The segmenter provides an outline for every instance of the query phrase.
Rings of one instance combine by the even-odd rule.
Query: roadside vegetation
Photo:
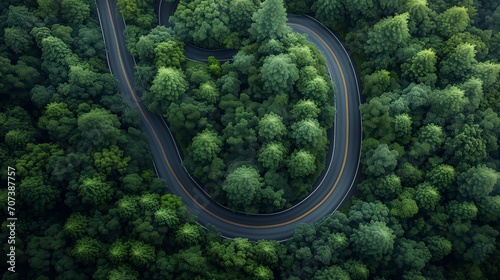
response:
[[[0,154],[2,169],[16,167],[16,274],[4,271],[3,279],[411,279],[494,279],[499,275],[500,161],[500,63],[500,9],[495,1],[479,0],[404,1],[288,0],[284,3],[289,13],[309,13],[343,36],[348,48],[357,61],[363,88],[363,122],[362,181],[349,209],[326,217],[315,225],[299,225],[292,240],[280,244],[274,241],[224,240],[214,228],[202,229],[162,179],[156,178],[137,112],[123,101],[114,78],[109,73],[94,0],[53,0],[19,1],[0,1]],[[219,10],[216,1],[203,1],[212,8],[197,17],[188,17],[191,3],[181,1],[179,7],[186,15],[177,14],[173,30],[157,26],[153,2],[142,0],[117,1],[127,23],[128,50],[140,61],[136,69],[136,85],[149,109],[165,116],[183,149],[186,166],[217,199],[235,209],[251,212],[273,211],[286,207],[308,192],[324,163],[327,141],[325,131],[333,122],[333,92],[321,55],[302,37],[294,34],[284,25],[283,16],[263,16],[266,5],[284,13],[280,1],[230,1]],[[187,62],[182,51],[185,42],[212,48],[240,48],[233,62]],[[7,189],[1,188],[0,199],[7,201]],[[8,229],[4,221],[1,231],[4,238]],[[210,11],[222,15],[219,23]],[[222,30],[204,38],[216,27]],[[2,243],[5,255],[9,245]],[[0,175],[6,181],[7,171]]]

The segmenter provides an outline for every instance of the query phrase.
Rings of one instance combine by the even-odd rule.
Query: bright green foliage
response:
[[[42,39],[42,68],[48,71],[51,82],[55,85],[64,82],[68,76],[69,70],[69,66],[75,63],[77,59],[66,44],[58,38],[50,36]]]
[[[394,150],[389,149],[389,147],[385,144],[380,144],[376,149],[368,151],[366,155],[367,157],[365,161],[367,173],[373,176],[379,176],[393,171],[396,166],[398,157],[398,152]]]
[[[178,100],[184,94],[187,89],[187,83],[183,73],[177,69],[169,67],[170,68],[160,67],[153,81],[150,92],[145,92],[143,96],[143,100],[150,111],[157,112],[157,113],[168,112],[168,108],[171,103]]]
[[[168,41],[166,42],[162,42],[157,45],[154,49],[155,59],[155,63],[158,68],[165,67],[173,67],[180,68],[182,63],[187,59],[185,58],[183,45],[181,42],[173,41]]]
[[[314,280],[349,280],[351,279],[348,273],[340,267],[335,265],[334,266],[330,266],[328,269],[322,270],[317,271],[315,274]]]
[[[255,270],[254,279],[263,280],[270,280],[274,279],[274,276],[272,270],[267,267],[262,266],[258,266]]]
[[[260,6],[259,10],[253,14],[252,19],[253,23],[251,25],[249,32],[253,37],[256,40],[260,42],[264,41],[268,39],[279,39],[290,33],[291,29],[286,24],[287,19],[286,16],[286,11],[283,5],[283,0],[265,0]]]
[[[119,267],[109,271],[108,276],[108,280],[136,280],[140,279],[138,275],[139,275],[137,271],[132,270],[130,267],[124,266],[119,266]]]
[[[281,54],[279,55],[271,55],[265,59],[261,69],[261,73],[262,79],[264,83],[264,90],[268,92],[272,92],[277,93],[282,92],[287,92],[291,90],[293,85],[297,81],[299,77],[299,73],[296,65],[292,61],[288,54]]]
[[[97,152],[93,154],[95,168],[100,171],[99,172],[103,173],[107,175],[111,175],[115,171],[121,174],[125,173],[126,170],[131,159],[130,157],[123,157],[124,152],[120,148],[115,145],[113,145],[108,148],[103,148],[102,152]]]
[[[446,77],[448,81],[459,82],[465,80],[470,74],[474,64],[477,63],[475,56],[476,51],[474,45],[466,43],[457,46],[447,57],[442,60],[441,65],[441,75],[444,79]]]
[[[386,70],[380,70],[369,75],[364,76],[363,83],[363,94],[368,97],[372,98],[373,97],[377,97],[390,89],[392,83],[390,73]]]
[[[138,38],[134,48],[130,50],[132,54],[137,55],[141,60],[152,61],[155,57],[155,47],[164,42],[174,42],[174,38],[172,30],[167,28],[163,26],[157,26],[150,31],[148,35],[141,36]],[[183,45],[179,42],[175,47],[175,51],[178,51],[176,47],[181,47],[181,50]],[[175,56],[176,59],[181,57]],[[163,53],[161,55],[169,55]],[[129,2],[128,0],[123,2]]]
[[[176,213],[175,210],[168,208],[161,208],[155,212],[154,217],[155,221],[159,224],[169,226],[167,227],[172,228],[175,226],[179,223],[179,218]]]
[[[376,137],[381,140],[385,142],[391,141],[394,137],[394,133],[392,132],[391,119],[389,112],[390,108],[389,105],[390,99],[383,97],[378,98],[372,98],[369,102],[365,103],[360,106],[363,122],[363,132],[368,136],[372,137]]]
[[[84,237],[75,242],[74,249],[70,252],[78,261],[87,264],[94,262],[98,259],[101,251],[102,245],[99,241],[93,238],[89,237]]]
[[[372,222],[368,224],[361,224],[357,230],[356,228],[351,236],[351,242],[352,242],[354,251],[359,254],[363,258],[375,258],[379,259],[392,252],[394,244],[395,235],[393,234],[393,230],[388,227],[384,222]]]
[[[57,145],[51,144],[41,144],[35,145],[30,143],[26,145],[26,152],[17,162],[16,167],[17,171],[17,175],[25,178],[26,177],[32,174],[38,175],[46,173],[46,168],[51,164],[53,160],[59,156],[63,155],[64,153]]]
[[[428,35],[435,27],[435,23],[432,19],[433,13],[427,4],[427,0],[410,0],[407,2],[407,6],[410,17],[409,18],[409,29],[411,34],[414,34],[424,36]]]
[[[136,197],[125,196],[116,202],[117,211],[119,215],[119,216],[125,219],[129,219],[137,214],[138,210],[139,211]]]
[[[62,18],[66,20],[70,23],[75,25],[83,23],[90,15],[90,6],[82,0],[61,0],[60,5]]]
[[[397,199],[395,199],[390,202],[391,208],[391,213],[392,215],[400,218],[407,219],[412,217],[416,214],[417,214],[419,210],[418,206],[416,202],[413,198],[412,196],[405,192],[402,192]]]
[[[68,138],[71,134],[76,125],[76,119],[73,114],[65,103],[51,103],[48,104],[44,113],[39,119],[38,126],[48,131],[53,140],[60,141]]]
[[[287,134],[287,129],[283,122],[283,117],[279,116],[272,112],[271,113],[264,115],[260,120],[258,124],[258,135],[267,140],[278,140]]]
[[[291,124],[292,131],[291,135],[299,146],[314,149],[321,147],[326,143],[326,134],[324,130],[320,126],[316,119],[306,119],[295,123]]]
[[[457,7],[455,6],[448,9],[442,13],[437,16],[437,23],[436,27],[439,34],[445,37],[450,37],[455,34],[462,32],[466,29],[470,21],[469,16],[467,13],[467,8],[463,7]]]
[[[328,99],[327,94],[329,89],[328,84],[324,79],[323,77],[317,76],[315,78],[307,82],[306,86],[305,87],[302,91],[303,94],[305,98],[317,101],[319,103],[323,103]]]
[[[394,249],[395,263],[401,270],[405,271],[410,270],[421,271],[427,264],[431,258],[431,254],[429,250],[423,242],[418,242],[408,239],[402,238],[398,240],[398,241]]]
[[[315,160],[315,156],[309,152],[305,150],[298,150],[293,153],[290,158],[288,162],[288,169],[290,174],[292,178],[303,177],[314,173],[316,169]]]
[[[407,114],[400,114],[395,116],[393,120],[394,124],[394,129],[396,136],[400,139],[402,143],[408,142],[411,135],[412,129],[412,121],[411,117]]]
[[[409,153],[412,157],[417,158],[430,155],[438,149],[439,149],[444,140],[444,134],[441,127],[433,124],[429,124],[421,128],[418,133],[418,136],[412,146]]]
[[[74,212],[69,216],[64,225],[64,233],[71,237],[74,240],[82,238],[85,234],[87,230],[89,221],[87,217],[78,212]]]
[[[128,244],[127,244],[119,240],[116,240],[110,247],[108,251],[108,258],[113,262],[117,264],[119,264],[127,260],[128,256],[128,249],[129,251]]]
[[[499,174],[492,169],[485,166],[477,166],[469,169],[463,173],[459,177],[459,185],[458,189],[461,195],[465,197],[473,200],[479,202],[484,198],[488,196],[494,189],[495,185],[498,180]]]
[[[431,101],[431,112],[436,115],[447,118],[452,118],[463,111],[464,106],[467,104],[467,100],[464,97],[464,92],[456,87],[452,86],[440,91],[435,92],[435,95],[430,97]]]
[[[138,205],[145,211],[157,211],[160,207],[160,198],[158,194],[156,193],[146,193],[139,197],[138,201]]]
[[[435,187],[425,183],[418,186],[415,195],[415,199],[419,208],[423,209],[431,213],[435,210],[436,207],[439,203],[440,197],[441,199],[440,194]]]
[[[282,143],[276,142],[271,142],[262,147],[258,155],[258,161],[261,162],[264,167],[271,169],[276,169],[280,168],[283,162],[286,155],[286,149]]]
[[[223,47],[230,48],[237,43],[236,37],[232,36],[229,24],[229,18],[227,11],[228,1],[218,1],[210,0],[208,1],[197,0],[193,1],[181,1],[177,7],[174,16],[169,19],[173,23],[175,32],[179,37],[185,41],[210,48],[218,48]]]
[[[111,188],[110,184],[104,181],[97,176],[92,178],[82,178],[78,188],[78,193],[84,203],[93,204],[91,205],[97,206],[110,200],[112,196],[113,191]]]
[[[127,23],[131,23],[139,26],[145,29],[149,29],[155,21],[154,13],[153,12],[153,8],[147,0],[118,0],[117,4],[123,16]]]
[[[212,82],[205,82],[200,85],[199,89],[195,90],[195,95],[202,101],[206,101],[212,104],[218,103],[217,102],[219,98],[219,93],[214,83]]]
[[[129,246],[130,246],[129,256],[132,263],[139,267],[145,267],[155,259],[155,249],[152,245],[146,244],[140,241],[132,241]]]
[[[320,110],[317,106],[317,105],[314,101],[307,99],[308,100],[301,99],[294,105],[292,110],[291,111],[292,114],[296,121],[307,119],[313,119],[317,118],[320,112]]]
[[[305,67],[309,65],[315,65],[315,61],[310,47],[306,45],[302,45],[304,46],[295,46],[288,49],[290,58],[292,59],[293,63],[295,63],[299,69]]]
[[[452,249],[452,243],[448,240],[445,238],[441,236],[432,236],[426,240],[426,243],[427,247],[431,253],[433,262],[434,261],[438,261],[445,257],[445,256],[449,255]]]
[[[260,199],[260,191],[263,184],[263,180],[255,168],[246,166],[242,166],[229,173],[224,182],[222,188],[226,193],[228,200],[229,206],[240,211],[248,211],[250,206]]]
[[[215,131],[209,130],[205,130],[194,137],[191,145],[188,149],[190,153],[194,160],[201,162],[206,161],[211,161],[220,153],[222,145],[222,141]]]
[[[58,24],[54,24],[51,29],[52,31],[52,35],[60,39],[65,43],[69,45],[73,42],[72,34],[73,30],[71,27]]]
[[[80,141],[82,147],[88,150],[93,150],[117,144],[118,140],[121,140],[120,122],[118,119],[117,115],[111,113],[104,109],[96,108],[87,113],[82,114],[78,117],[77,124],[78,131],[80,136],[78,140]]]
[[[445,189],[450,188],[455,179],[455,171],[453,167],[449,165],[444,164],[434,167],[427,175],[427,179],[431,185],[436,187],[441,190]]]
[[[194,245],[198,243],[201,237],[199,229],[197,225],[193,224],[183,224],[178,230],[176,234],[176,241],[179,243],[189,245]]]
[[[474,76],[478,78],[483,82],[486,89],[493,87],[498,84],[499,78],[500,68],[500,64],[498,63],[486,62],[481,62],[476,64],[473,68]]]
[[[383,198],[391,199],[396,197],[401,191],[402,187],[400,178],[394,174],[390,174],[390,175],[378,178],[372,183],[365,186],[364,184],[358,185],[358,190],[359,188],[362,192],[365,187],[369,189],[372,193],[378,197]]]
[[[369,30],[368,35],[368,39],[366,48],[368,52],[376,54],[389,54],[393,52],[398,48],[405,46],[405,45],[410,37],[408,26],[409,13],[403,13],[403,14],[397,15],[393,17],[389,17],[382,20],[375,24],[372,29]]]
[[[406,77],[410,81],[419,83],[423,83],[429,85],[434,85],[437,79],[436,70],[436,64],[437,60],[435,52],[431,49],[427,49],[421,51],[416,54],[406,63],[402,64],[403,76]]]
[[[368,202],[359,200],[354,202],[349,210],[349,215],[348,219],[350,224],[356,225],[369,223],[373,221],[378,222],[388,222],[389,210],[387,206],[378,201],[374,202]]]
[[[19,198],[26,207],[28,207],[37,213],[41,214],[48,210],[53,209],[58,200],[60,192],[57,188],[46,184],[41,176],[40,177],[36,177],[25,177],[18,186],[17,193],[19,196]]]

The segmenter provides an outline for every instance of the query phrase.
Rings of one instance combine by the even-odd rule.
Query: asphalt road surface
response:
[[[325,57],[330,74],[337,88],[336,105],[337,112],[334,127],[329,131],[330,145],[325,171],[318,179],[311,194],[292,208],[272,214],[250,215],[234,212],[213,201],[194,181],[181,164],[182,160],[174,139],[162,118],[148,111],[142,103],[139,94],[133,89],[134,61],[126,49],[125,39],[123,35],[125,24],[116,6],[116,0],[98,0],[96,3],[107,51],[109,65],[112,73],[119,82],[119,87],[125,100],[138,109],[142,122],[142,128],[149,138],[149,146],[158,175],[166,180],[170,192],[180,196],[189,210],[198,217],[198,223],[204,226],[213,225],[227,238],[243,237],[253,240],[265,239],[286,240],[293,235],[295,227],[301,223],[313,223],[337,210],[352,191],[358,177],[362,132],[361,134],[360,95],[356,73],[348,54],[338,39],[326,28],[314,19],[305,16],[289,15],[287,24],[297,32],[307,34],[309,41],[315,44]],[[231,59],[235,52],[230,50],[210,51],[187,45],[185,54],[188,59],[205,61],[210,54],[221,60]],[[158,6],[158,14],[162,24],[168,25],[168,18],[175,8],[174,4],[159,1]]]

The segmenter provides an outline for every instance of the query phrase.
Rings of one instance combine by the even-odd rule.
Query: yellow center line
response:
[[[118,58],[124,75],[126,84],[144,120],[148,125],[150,127],[154,137],[160,148],[162,157],[167,164],[176,181],[190,199],[200,208],[212,216],[229,224],[241,227],[250,228],[271,228],[283,226],[299,220],[308,215],[323,204],[337,186],[344,169],[347,157],[349,128],[349,123],[347,123],[346,146],[343,162],[340,174],[328,194],[316,205],[305,213],[291,220],[281,223],[268,225],[256,226],[238,223],[219,216],[207,209],[202,205],[191,195],[180,181],[173,170],[164,150],[163,146],[154,128],[143,110],[127,76],[120,50],[120,49],[109,2],[109,0],[106,0],[109,18],[110,18],[115,40],[116,50],[118,54]],[[334,53],[322,38],[313,31],[303,26],[292,24],[288,25],[295,25],[307,29],[322,41],[333,56],[340,70],[344,86],[344,92],[346,96],[347,119],[349,119],[348,111],[347,90],[344,75],[342,69],[338,60]]]

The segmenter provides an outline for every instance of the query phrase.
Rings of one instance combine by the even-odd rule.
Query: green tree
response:
[[[305,100],[301,99],[294,105],[292,111],[291,109],[292,116],[296,119],[294,120],[298,121],[306,119],[316,119],[320,113],[321,110],[317,107],[317,104],[313,101],[309,99]]]
[[[176,237],[176,241],[181,244],[192,245],[196,245],[200,241],[201,237],[199,229],[197,225],[193,224],[184,224],[177,230]]]
[[[292,88],[292,87],[299,77],[299,72],[296,66],[292,61],[288,54],[281,54],[279,55],[271,55],[265,59],[261,69],[261,73],[262,79],[264,83],[264,90],[270,92],[279,93],[283,91],[288,93]],[[269,1],[275,1],[273,0],[266,0]]]
[[[404,13],[403,14],[397,15],[393,17],[389,17],[382,20],[375,24],[372,29],[369,29],[366,50],[371,53],[389,55],[401,47],[405,46],[410,37],[408,26],[409,13]]]
[[[419,83],[423,83],[431,86],[434,85],[437,79],[436,70],[436,64],[437,60],[435,52],[431,49],[427,49],[421,51],[416,54],[407,62],[402,65],[403,75],[405,77],[410,81]]]
[[[97,261],[99,257],[101,250],[102,246],[101,242],[94,238],[88,237],[83,237],[76,242],[71,252],[74,257],[80,262],[86,264],[90,264]]]
[[[220,95],[217,89],[215,84],[212,82],[204,82],[206,83],[202,83],[198,89],[194,91],[195,95],[199,98],[200,101],[206,101],[212,104],[213,104],[217,103],[219,99],[219,95]]]
[[[340,28],[344,26],[346,18],[346,8],[345,6],[346,2],[341,0],[319,0],[314,2],[312,9],[315,13],[315,17],[325,24],[334,29]]]
[[[412,127],[412,121],[411,117],[407,114],[399,114],[394,117],[393,121],[394,125],[394,129],[396,136],[400,142],[404,144],[408,143],[411,137]]]
[[[55,206],[59,199],[60,191],[55,187],[48,185],[44,182],[42,177],[28,177],[23,179],[19,185],[18,190],[19,199],[22,204],[33,209],[35,213],[44,213],[51,209]]]
[[[431,253],[433,262],[434,261],[438,261],[440,260],[451,253],[452,248],[452,244],[449,240],[444,237],[436,235],[428,237],[425,242],[427,247]]]
[[[123,137],[119,128],[120,126],[120,122],[117,116],[108,112],[107,110],[100,108],[96,108],[87,113],[84,113],[79,116],[77,121],[78,139],[74,136],[70,139],[73,141],[79,140],[81,147],[87,150],[96,150],[103,147],[108,147],[117,144],[118,141],[123,141]]]
[[[470,21],[469,16],[467,12],[467,8],[454,6],[448,9],[442,13],[438,15],[436,19],[437,23],[436,28],[439,34],[444,37],[450,37],[455,34],[462,32],[466,29]]]
[[[283,117],[279,116],[272,112],[263,116],[260,120],[258,124],[258,134],[262,137],[267,140],[279,140],[287,134],[287,129],[283,122]]]
[[[288,164],[288,169],[290,174],[292,178],[303,177],[314,173],[316,169],[315,160],[315,156],[311,153],[305,150],[298,150],[293,153],[290,157]]]
[[[253,0],[238,0],[234,1],[229,1],[229,12],[228,10],[229,22],[232,30],[240,31],[238,32],[243,35],[250,27],[252,23],[252,18],[253,14],[257,11],[258,7]]]
[[[476,165],[486,158],[486,143],[481,137],[481,128],[477,125],[471,125],[465,124],[464,126],[456,130],[451,140],[447,141],[445,144],[445,154],[449,160],[450,159],[449,163],[456,166],[457,165],[468,168],[472,166]]]
[[[435,186],[436,187],[440,190],[444,190],[450,188],[455,180],[455,171],[453,167],[449,165],[443,164],[442,164],[433,168],[427,175],[427,179],[429,182],[431,186]]]
[[[155,259],[155,248],[151,245],[144,243],[140,241],[131,241],[129,247],[130,245],[129,253],[130,259],[132,263],[139,267],[145,267]]]
[[[192,140],[192,142],[188,150],[193,157],[194,160],[201,162],[210,162],[220,153],[222,145],[222,141],[220,136],[218,136],[216,132],[211,130],[206,130],[196,135]]]
[[[89,221],[87,217],[83,215],[79,212],[73,212],[67,219],[64,225],[64,233],[71,237],[72,239],[76,240],[81,238],[86,234],[88,226]]]
[[[443,132],[441,127],[433,124],[428,125],[424,126],[419,130],[418,135],[411,147],[409,154],[413,157],[418,159],[424,156],[427,156],[438,150],[443,142],[445,136]]]
[[[470,168],[465,172],[460,175],[458,179],[458,189],[460,193],[463,197],[469,198],[475,201],[479,202],[486,197],[493,191],[498,179],[499,175],[492,169],[485,166],[479,166]]]
[[[395,263],[401,270],[406,271],[410,270],[421,271],[427,265],[431,258],[431,253],[424,243],[404,238],[400,238],[396,243],[394,250],[395,259]]]
[[[263,185],[263,180],[255,168],[246,166],[242,166],[229,173],[222,186],[222,188],[226,193],[228,199],[229,207],[236,209],[241,209],[247,212],[256,212],[255,205],[260,199],[261,188]]]
[[[49,73],[49,77],[53,85],[57,85],[63,82],[68,78],[69,70],[69,66],[75,64],[77,60],[76,56],[72,53],[70,49],[63,41],[58,38],[51,36],[42,39],[42,69],[46,69]]]
[[[96,206],[98,206],[109,201],[111,199],[113,192],[109,183],[106,182],[97,176],[93,177],[87,177],[81,178],[78,187],[78,193],[81,198],[83,203],[87,203]]]
[[[415,199],[417,203],[418,207],[424,209],[430,213],[432,213],[439,204],[439,201],[441,197],[440,193],[438,192],[436,188],[428,184],[425,183],[418,186],[415,195]]]
[[[124,151],[115,145],[113,145],[108,148],[103,148],[101,152],[97,152],[93,154],[94,161],[94,165],[99,172],[107,175],[111,175],[115,170],[120,174],[124,174],[128,166],[131,159],[130,157],[124,157]]]
[[[286,10],[283,5],[283,0],[265,0],[260,6],[260,8],[253,14],[252,19],[253,22],[250,27],[249,32],[253,37],[256,41],[262,42],[268,39],[279,39],[291,32],[290,27],[286,26]]]
[[[385,256],[392,253],[394,245],[395,236],[392,229],[390,229],[384,222],[372,222],[368,224],[361,224],[357,230],[356,228],[351,236],[351,242],[352,242],[354,251],[359,254],[363,258],[370,259],[375,258],[379,260]]]
[[[475,63],[477,63],[475,56],[476,51],[474,45],[466,43],[459,45],[446,57],[441,61],[441,77],[444,78],[442,82],[444,84],[451,82],[461,82],[468,78],[472,70]]]
[[[286,154],[286,149],[282,143],[276,142],[271,142],[262,147],[258,155],[258,161],[261,162],[264,167],[271,169],[279,169],[284,161]]]
[[[4,29],[4,35],[5,45],[11,50],[15,53],[21,55],[19,54],[25,53],[30,50],[33,44],[32,38],[27,32],[22,29],[18,27],[8,27]]]
[[[52,139],[56,141],[63,141],[69,138],[74,132],[76,125],[77,121],[72,112],[68,108],[67,103],[52,103],[48,104],[44,113],[39,119],[38,124],[39,127],[47,130]]]
[[[299,147],[304,147],[316,150],[321,148],[325,146],[327,142],[326,134],[325,130],[321,128],[317,120],[313,119],[307,119],[294,123],[291,126],[292,131],[291,134],[292,138],[294,138],[296,142]]]
[[[389,147],[385,144],[381,144],[375,149],[371,150],[367,152],[366,157],[367,157],[365,161],[366,169],[367,174],[374,176],[379,176],[393,171],[397,164],[397,161],[399,157],[398,152],[394,150],[389,149]]]
[[[154,49],[155,57],[155,63],[158,68],[165,67],[173,67],[180,68],[182,63],[185,61],[184,49],[182,43],[177,41],[168,41],[166,42],[162,42],[157,45]]]
[[[187,89],[187,83],[183,74],[179,69],[160,67],[153,81],[150,92],[144,92],[143,100],[150,111],[160,114],[168,112],[168,108],[171,103],[180,99]]]
[[[328,98],[327,94],[329,90],[329,86],[328,84],[323,77],[319,76],[316,76],[315,78],[307,82],[305,87],[302,91],[303,94],[305,98],[317,101],[320,104],[325,102]]]
[[[61,0],[60,4],[61,10],[61,17],[70,23],[75,25],[83,23],[90,15],[90,5],[81,0]]]

